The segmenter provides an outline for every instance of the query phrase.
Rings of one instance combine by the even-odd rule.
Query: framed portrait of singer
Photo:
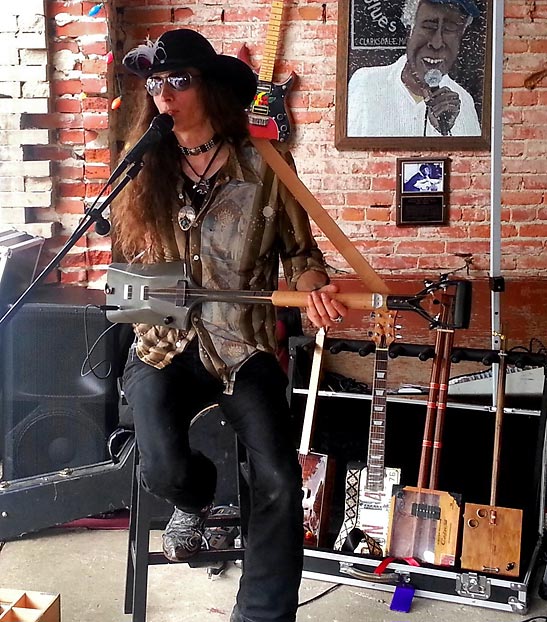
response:
[[[335,143],[338,150],[391,149],[445,151],[455,149],[488,150],[490,142],[490,56],[491,0],[340,0],[338,20]]]

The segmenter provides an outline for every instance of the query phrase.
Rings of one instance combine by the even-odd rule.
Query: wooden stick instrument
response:
[[[458,532],[461,496],[453,493],[437,490],[439,465],[450,365],[450,356],[453,340],[453,329],[437,328],[435,351],[432,369],[417,487],[395,487],[391,504],[387,548],[388,555],[399,558],[413,558],[423,562],[444,566],[455,566],[458,539]],[[441,297],[441,326],[448,325],[449,314],[453,305],[453,297],[445,293]]]
[[[518,576],[520,572],[520,557],[522,534],[522,521],[523,513],[521,509],[504,508],[496,506],[501,450],[502,428],[504,413],[506,373],[506,352],[504,347],[505,339],[504,335],[499,335],[501,341],[496,392],[496,411],[490,505],[485,505],[470,503],[465,504],[461,563],[463,568],[507,576]]]

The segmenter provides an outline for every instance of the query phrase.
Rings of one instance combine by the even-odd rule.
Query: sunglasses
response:
[[[146,80],[145,87],[149,95],[154,96],[159,96],[166,82],[176,91],[184,91],[190,88],[194,81],[200,77],[189,73],[182,73],[182,74],[163,77],[150,77]]]

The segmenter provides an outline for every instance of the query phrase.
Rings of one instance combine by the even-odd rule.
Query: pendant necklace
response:
[[[199,175],[184,154],[182,155],[193,173],[198,177],[198,181],[193,181],[192,191],[194,191],[189,204],[185,202],[178,211],[177,220],[180,227],[183,231],[188,231],[208,204],[207,198],[211,190],[212,182],[216,175],[206,178],[206,176],[222,147],[223,141],[218,146],[213,156],[209,162],[203,173]],[[182,202],[186,199],[183,187],[178,196]],[[201,203],[200,208],[197,214],[193,203]]]

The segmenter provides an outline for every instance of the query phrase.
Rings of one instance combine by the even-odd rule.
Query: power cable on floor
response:
[[[337,589],[341,587],[342,584],[335,584],[330,587],[324,591],[307,600],[300,603],[299,602],[298,608],[302,607],[311,603],[327,595]],[[527,622],[529,621],[525,621],[523,622]]]

